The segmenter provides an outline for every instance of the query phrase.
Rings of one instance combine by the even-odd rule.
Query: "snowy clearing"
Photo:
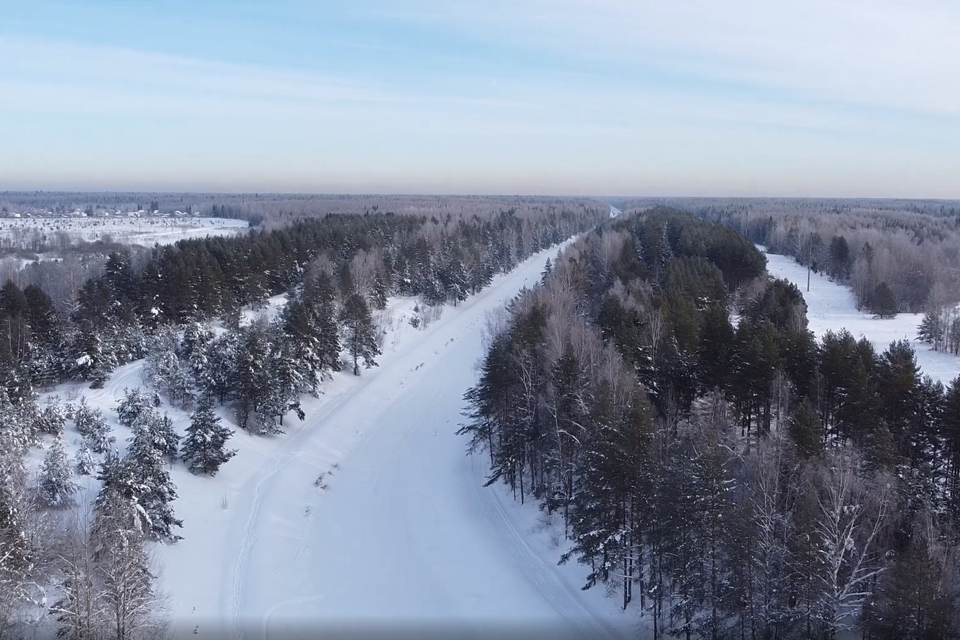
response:
[[[248,229],[248,223],[243,220],[203,217],[174,217],[144,216],[140,217],[64,217],[0,218],[0,246],[33,251],[42,251],[41,247],[64,248],[79,241],[93,242],[99,240],[151,246],[155,243],[170,244],[182,239],[239,234]]]
[[[533,503],[519,505],[503,485],[482,488],[487,470],[487,455],[465,456],[466,438],[456,435],[464,406],[462,395],[476,380],[474,365],[482,356],[481,331],[488,313],[499,308],[521,289],[538,281],[546,260],[556,255],[556,247],[531,258],[509,274],[497,276],[490,287],[456,307],[448,307],[423,330],[409,325],[416,299],[393,299],[378,319],[385,332],[380,366],[355,377],[342,372],[323,384],[321,398],[304,398],[305,422],[288,417],[284,436],[252,436],[238,429],[228,445],[240,451],[214,478],[191,475],[179,461],[170,472],[180,494],[172,506],[184,523],[182,542],[157,548],[162,567],[161,585],[170,595],[176,638],[286,638],[318,630],[362,632],[469,632],[478,638],[525,630],[530,638],[545,632],[574,637],[613,638],[640,627],[636,615],[621,613],[616,599],[606,599],[603,587],[581,592],[588,570],[573,561],[562,567],[556,564],[567,547],[560,520],[545,518]],[[114,408],[126,389],[141,385],[142,361],[118,368],[103,391],[92,391],[80,385],[62,385],[56,391],[64,400],[82,394],[92,406],[101,407],[122,446],[130,432],[117,424]],[[164,405],[181,435],[190,422],[187,412]],[[85,477],[86,498],[95,496],[97,482]],[[67,427],[72,456],[80,436]],[[266,314],[275,313],[284,299],[271,299]],[[232,415],[221,409],[225,423],[236,429]]]
[[[837,331],[845,327],[856,338],[866,337],[878,352],[884,352],[893,341],[905,339],[911,342],[916,352],[917,361],[923,373],[946,384],[960,374],[960,358],[946,353],[933,351],[929,346],[916,340],[918,327],[924,315],[902,313],[891,319],[881,319],[857,310],[854,296],[848,288],[834,282],[824,273],[810,275],[810,292],[807,291],[807,269],[788,256],[766,253],[768,272],[775,277],[788,280],[796,285],[804,296],[808,309],[809,328],[818,337],[828,330]],[[761,251],[765,251],[764,247],[758,245]]]

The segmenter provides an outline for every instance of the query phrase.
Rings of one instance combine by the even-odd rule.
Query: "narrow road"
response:
[[[507,513],[501,493],[481,487],[485,459],[464,456],[466,439],[455,435],[463,407],[462,394],[476,380],[474,365],[482,355],[481,330],[486,314],[538,279],[545,262],[557,249],[536,256],[445,316],[379,369],[364,372],[365,380],[351,393],[309,417],[306,428],[298,429],[243,492],[248,500],[240,507],[221,596],[221,623],[244,639],[310,637],[321,631],[328,637],[367,637],[377,632],[409,633],[411,637],[502,637],[505,632],[530,637],[612,637],[612,631],[583,607],[582,594],[559,577],[559,568],[532,551]]]

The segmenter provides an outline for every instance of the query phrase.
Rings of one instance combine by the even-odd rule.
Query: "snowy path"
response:
[[[810,330],[819,338],[828,330],[837,331],[845,327],[856,338],[865,337],[871,342],[878,353],[884,352],[892,341],[905,339],[911,342],[916,353],[918,363],[923,373],[946,384],[960,374],[960,358],[949,354],[934,351],[927,345],[916,341],[917,329],[922,319],[922,314],[898,314],[895,318],[882,320],[857,310],[853,293],[847,288],[832,281],[824,273],[810,275],[810,292],[807,291],[807,269],[788,256],[767,253],[767,271],[775,277],[787,279],[797,285],[803,295],[808,307],[808,321]]]
[[[462,394],[475,380],[474,364],[482,354],[480,331],[487,312],[500,306],[524,285],[533,285],[554,248],[531,259],[458,308],[445,310],[444,317],[385,357],[381,368],[368,370],[352,389],[322,406],[286,436],[230,504],[231,524],[223,540],[219,620],[200,624],[244,638],[288,638],[323,628],[362,631],[476,631],[475,637],[502,635],[505,630],[550,631],[574,637],[613,637],[612,617],[596,611],[597,593],[588,598],[569,577],[569,568],[556,567],[556,555],[544,554],[528,541],[528,524],[502,490],[483,488],[484,460],[464,456],[466,438],[455,436],[463,407]]]

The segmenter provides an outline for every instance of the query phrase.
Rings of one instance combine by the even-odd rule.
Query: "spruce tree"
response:
[[[75,470],[78,475],[93,475],[96,470],[96,462],[93,453],[85,439],[75,455]]]
[[[81,398],[80,404],[76,407],[74,419],[77,431],[81,434],[93,452],[103,454],[111,449],[116,440],[111,434],[110,428],[99,409],[91,408],[86,403],[85,398]]]
[[[234,432],[222,426],[220,417],[215,413],[212,394],[205,394],[200,397],[196,410],[191,414],[191,422],[182,446],[182,459],[192,473],[215,475],[221,466],[236,454],[236,450],[228,450],[224,446]]]
[[[319,337],[319,353],[321,373],[336,372],[341,370],[340,358],[341,346],[337,321],[336,292],[333,280],[326,272],[321,272],[306,290],[307,298],[316,315],[315,322]]]
[[[347,347],[352,358],[355,377],[360,375],[359,360],[363,360],[366,367],[376,366],[375,357],[381,354],[377,339],[376,333],[369,307],[362,295],[355,293],[348,297],[341,315],[341,320],[345,326]]]
[[[66,422],[66,416],[62,407],[57,403],[50,403],[38,414],[36,422],[38,431],[47,434],[57,436],[63,433]]]
[[[895,297],[887,282],[881,282],[873,291],[870,297],[868,306],[872,313],[881,318],[892,318],[896,316],[898,311],[898,305]]]
[[[797,409],[796,414],[789,420],[788,431],[790,437],[804,458],[817,457],[823,450],[823,435],[820,421],[809,398],[805,397]]]
[[[138,386],[132,389],[125,389],[123,397],[116,408],[119,424],[128,428],[132,428],[133,424],[140,418],[153,412],[153,404],[152,399],[142,392]]]
[[[66,452],[62,436],[57,436],[48,450],[43,462],[38,485],[40,499],[45,505],[55,508],[62,508],[74,505],[74,497],[77,487],[73,481],[73,475]]]
[[[176,488],[166,468],[166,459],[169,455],[169,446],[166,436],[166,426],[163,418],[149,422],[139,421],[134,425],[134,434],[123,463],[129,466],[134,482],[136,499],[148,521],[147,535],[154,539],[173,542],[181,538],[173,532],[173,527],[181,527],[183,523],[174,516],[171,503],[177,497]]]

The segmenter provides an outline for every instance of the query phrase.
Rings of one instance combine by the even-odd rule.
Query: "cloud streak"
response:
[[[148,51],[122,44],[103,44],[84,37],[0,31],[0,109],[0,188],[180,188],[330,191],[601,193],[957,196],[959,187],[949,173],[960,136],[960,47],[950,25],[960,24],[960,8],[935,0],[910,5],[889,0],[787,3],[624,0],[416,1],[399,13],[394,2],[372,0],[323,12],[311,5],[281,4],[282,22],[261,26],[253,16],[222,25],[230,37],[193,49],[172,38],[168,49]],[[318,34],[310,56],[258,38],[260,32],[281,32],[295,19]],[[227,13],[204,18],[217,26]]]

